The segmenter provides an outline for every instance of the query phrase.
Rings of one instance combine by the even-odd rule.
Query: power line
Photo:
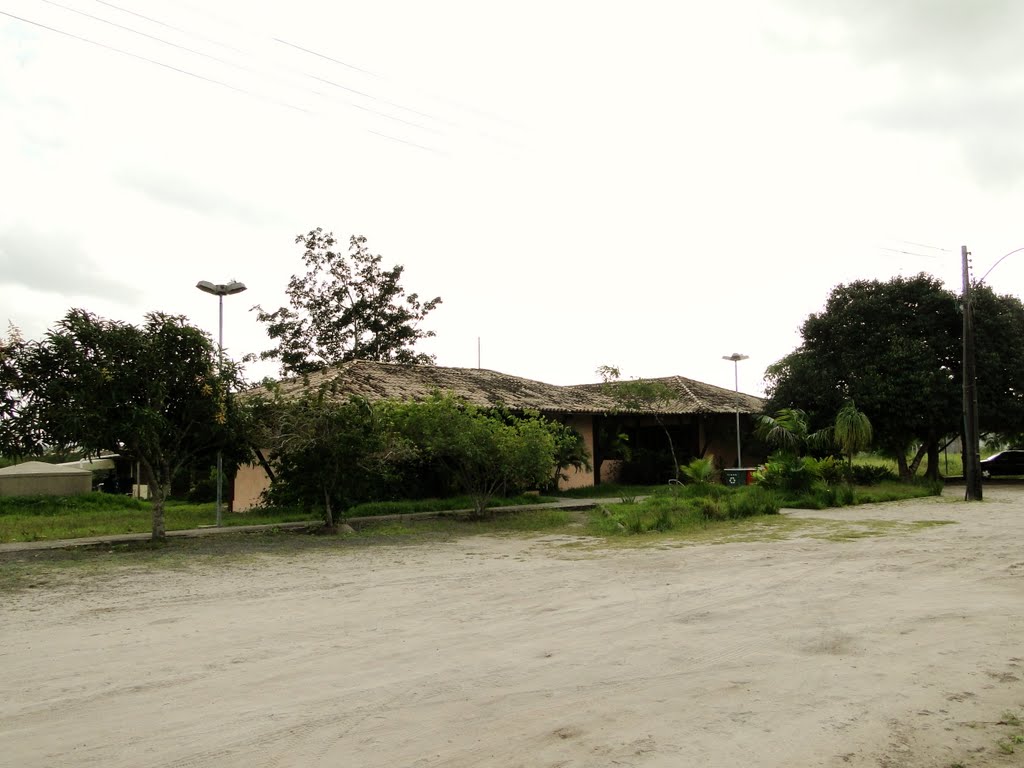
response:
[[[370,112],[401,123],[437,134],[441,132],[433,128],[409,121],[350,102],[345,102],[355,108]],[[312,75],[306,75],[311,78],[344,90],[353,90],[332,81]],[[359,93],[357,90],[352,92]]]
[[[257,98],[265,98],[260,95],[215,79],[211,78],[138,54],[38,22],[15,15],[6,11],[0,10],[1,14],[25,23],[62,35],[149,63],[210,83],[221,86],[233,91]],[[275,102],[284,106],[304,112],[309,111],[299,107],[281,102]]]
[[[115,22],[62,4],[53,0],[41,0],[42,2],[114,27],[155,41],[189,53],[209,59],[225,65],[253,72],[252,70],[218,57],[155,36]]]
[[[291,103],[274,98],[181,68],[159,60],[67,31],[58,29],[0,9],[1,14],[33,26],[131,57],[209,83],[271,103],[286,106],[286,108],[310,115],[311,111]],[[165,40],[124,26],[103,18],[58,3],[53,0],[43,0],[43,2],[90,17],[109,25],[219,62],[231,67],[258,75],[257,71],[230,61]],[[417,128],[435,133],[439,131],[346,100],[344,103],[354,109]],[[412,141],[406,141],[379,131],[365,129],[370,133],[421,148],[430,152],[441,154],[429,147]],[[327,98],[327,94],[307,88],[302,88],[310,93]],[[323,81],[333,85],[330,81]]]
[[[931,249],[945,252],[950,253],[954,253],[953,249],[949,249],[911,241],[903,240],[898,241],[909,245]]]
[[[84,17],[243,72],[259,76],[270,76],[280,79],[282,69],[296,76],[320,82],[356,95],[455,128],[459,125],[434,115],[406,106],[275,61],[269,71],[265,66],[257,69],[214,55],[66,5],[55,0],[42,0],[47,4]],[[177,66],[64,30],[6,12],[6,16],[65,36],[168,69],[268,102],[313,115],[311,110]],[[159,19],[136,12],[108,0],[94,0],[100,4],[159,26],[233,51],[243,56],[254,57],[251,53]],[[439,129],[348,101],[335,102],[416,129],[440,135]],[[275,37],[269,37],[274,41],[331,62],[376,78],[382,76],[306,47]],[[331,102],[337,101],[320,90],[296,82],[286,86],[300,89]],[[370,133],[434,152],[438,151],[422,144],[393,137],[386,133],[365,128]],[[485,139],[517,147],[515,142],[477,130]],[[179,4],[191,7],[186,1]],[[208,16],[203,10],[193,9]]]
[[[941,257],[930,254],[925,254],[903,250],[890,248],[886,247],[878,246],[880,250],[887,251],[894,253],[902,254],[932,259],[937,259]]]
[[[244,52],[227,44],[184,29],[140,13],[131,10],[107,1],[108,0],[94,0],[96,2],[127,14],[132,15],[168,29],[196,38],[244,55]]]
[[[438,154],[444,156],[448,156],[448,153],[432,148],[409,141],[375,131],[371,129],[367,129],[368,132],[384,138]]]
[[[217,79],[208,77],[173,65],[70,32],[10,13],[0,9],[0,14],[24,23],[92,45],[167,69],[212,84],[267,102],[308,114],[314,114],[309,110],[238,87]],[[435,149],[370,129],[364,129],[369,133],[438,154],[445,154]]]
[[[314,50],[301,46],[273,36],[273,40],[312,55],[364,73],[373,77],[383,79],[390,79],[375,73],[365,70]],[[434,96],[434,97],[451,103],[463,110],[473,112],[477,114],[505,124],[512,127],[516,127],[514,123],[506,118],[484,111],[472,106],[465,106],[442,97]],[[493,140],[501,140],[479,131],[486,138]]]
[[[382,80],[394,82],[394,79],[353,65],[320,52],[274,36],[266,36],[271,40],[348,68]],[[423,91],[427,96],[449,104],[465,112],[469,112],[519,130],[522,126],[503,116],[432,93]],[[243,29],[237,22],[199,8],[186,0],[170,0],[176,4],[188,8],[197,13],[226,25]],[[517,142],[494,136],[477,128],[476,133],[487,139],[514,146],[519,146]],[[452,127],[458,127],[458,124],[414,110],[409,110],[418,114],[429,117]],[[408,110],[409,108],[382,100],[391,105]],[[266,33],[258,33],[262,36]]]
[[[270,39],[282,44],[330,61],[340,65],[371,76],[377,78],[381,77],[374,73],[356,66],[352,65],[340,60],[298,45],[276,37]]]
[[[252,74],[261,75],[260,71],[189,47],[180,45],[130,27],[64,5],[54,0],[41,0],[43,2],[164,44]],[[433,116],[343,85],[335,82],[314,76],[304,72],[300,72],[304,77],[308,77],[373,100],[441,122],[443,121]],[[176,31],[219,45],[221,44],[197,34],[188,32],[180,28],[121,7],[105,0],[94,1]],[[348,102],[344,102],[350,106],[414,127],[435,133],[439,132],[426,126],[397,118],[382,112]],[[304,88],[308,92],[327,98],[322,92]],[[323,57],[344,65],[344,62],[324,56]],[[224,46],[244,55],[246,53],[228,46]],[[293,45],[301,50],[308,50]]]

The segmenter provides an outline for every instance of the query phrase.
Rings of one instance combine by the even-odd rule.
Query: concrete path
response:
[[[66,539],[0,543],[0,553],[93,546],[145,541],[151,539],[151,533],[126,533]],[[301,522],[287,522],[257,525],[216,526],[178,530],[166,531],[167,538],[188,538],[233,533],[245,533],[272,530],[303,530],[321,525],[322,521],[313,520]],[[621,498],[597,498],[593,499],[564,499],[553,502],[492,508],[488,511],[501,514],[548,509],[582,510],[602,505],[623,503]],[[356,527],[388,522],[400,522],[448,517],[464,517],[473,513],[471,509],[359,517],[349,518],[344,522]],[[639,500],[647,497],[635,497]]]

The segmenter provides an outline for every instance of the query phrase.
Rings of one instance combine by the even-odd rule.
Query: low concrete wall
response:
[[[23,476],[10,476],[0,477],[0,496],[26,496],[35,495],[68,496],[92,493],[92,478],[90,472],[82,475],[52,476],[27,475]]]

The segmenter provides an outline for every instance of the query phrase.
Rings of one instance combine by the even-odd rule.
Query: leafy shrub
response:
[[[733,490],[717,484],[709,484],[697,485],[692,484],[682,486],[677,493],[680,498],[693,500],[708,497],[714,499],[721,499],[730,494]]]
[[[216,477],[214,473],[214,476],[200,479],[188,490],[186,497],[187,501],[191,503],[207,503],[216,500]],[[223,490],[225,493],[229,490],[227,484],[229,482],[226,477]]]
[[[815,461],[817,472],[821,479],[829,485],[837,485],[846,481],[847,474],[845,465],[833,457],[826,457]]]
[[[677,523],[676,519],[671,510],[668,506],[664,506],[658,512],[653,522],[648,529],[663,532],[674,529]]]
[[[722,503],[719,499],[709,496],[696,498],[696,506],[701,516],[704,520],[715,521],[726,520],[729,516],[729,510],[727,505]]]
[[[895,481],[900,478],[888,467],[879,465],[856,464],[852,466],[851,481],[857,485],[866,485],[864,486],[876,485],[883,482]]]
[[[754,473],[755,481],[767,489],[801,493],[810,491],[821,479],[818,461],[810,457],[801,458],[790,454],[774,454],[761,468]]]
[[[633,509],[626,515],[625,528],[629,533],[636,534],[644,533],[647,529],[641,510],[637,509]]]
[[[696,485],[706,485],[712,483],[715,479],[717,473],[714,466],[713,460],[709,458],[695,458],[686,465],[679,467],[682,473],[689,483]]]
[[[151,509],[147,503],[135,498],[98,492],[64,497],[39,495],[0,497],[0,515],[8,514],[37,515],[57,515],[80,512],[82,513],[104,511],[136,510],[141,511]]]
[[[857,500],[855,487],[848,483],[844,483],[836,487],[836,499],[840,506],[849,506],[855,504]]]
[[[727,506],[728,517],[734,519],[763,515],[778,514],[781,507],[781,502],[778,494],[759,486],[750,486],[739,489],[728,497]]]

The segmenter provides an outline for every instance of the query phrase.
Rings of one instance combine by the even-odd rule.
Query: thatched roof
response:
[[[392,399],[403,400],[425,399],[438,390],[449,391],[475,405],[484,407],[504,406],[513,410],[535,410],[544,413],[610,413],[618,406],[601,384],[558,386],[489,370],[361,361],[351,361],[312,374],[279,381],[280,393],[287,398],[328,386],[338,399],[354,395],[373,400]],[[763,401],[759,398],[680,377],[658,379],[679,393],[679,398],[658,409],[665,414],[732,413],[739,409],[743,414],[763,411]]]
[[[680,376],[672,376],[646,380],[664,384],[677,395],[658,411],[666,414],[727,413],[759,413],[763,411],[764,402],[761,398],[708,384]],[[593,392],[602,392],[607,385],[603,384],[576,385],[571,388]]]

